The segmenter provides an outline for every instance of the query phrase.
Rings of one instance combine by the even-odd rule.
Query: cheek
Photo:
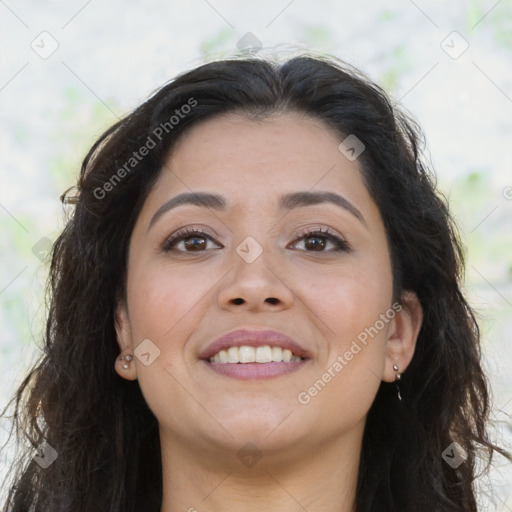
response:
[[[186,341],[200,320],[201,312],[201,300],[209,298],[208,292],[212,286],[193,271],[178,271],[167,265],[143,263],[130,269],[128,288],[130,322],[134,349],[142,340],[149,339],[158,349],[158,355],[151,364],[147,366],[137,359],[137,377],[141,391],[149,407],[161,423],[174,424],[174,429],[179,430],[179,425],[173,423],[175,420],[171,410],[180,410],[184,415],[190,408],[190,395],[183,391],[181,383],[187,382],[189,369],[185,353]],[[199,407],[192,412],[199,418],[201,411]]]
[[[379,388],[385,359],[387,338],[391,322],[385,315],[391,306],[392,288],[391,270],[384,261],[371,263],[360,261],[356,264],[315,275],[316,286],[310,288],[308,305],[317,317],[316,323],[327,341],[321,364],[315,377],[311,382],[306,383],[299,401],[307,407],[305,413],[318,414],[323,414],[332,419],[328,424],[335,428],[343,428],[364,417],[371,405]]]
[[[148,337],[155,340],[156,344],[166,345],[169,340],[176,339],[176,333],[182,331],[185,325],[194,319],[195,311],[201,310],[201,302],[209,297],[208,293],[213,284],[203,277],[208,274],[203,271],[199,273],[192,270],[176,270],[164,265],[147,265],[133,270],[128,286],[130,315],[135,343],[138,338]]]
[[[350,264],[324,269],[320,272],[303,274],[309,276],[301,295],[307,299],[308,304],[318,318],[322,320],[324,334],[327,339],[339,339],[340,344],[346,343],[348,338],[355,337],[364,329],[373,325],[380,315],[389,308],[392,295],[392,280],[389,262],[354,257]],[[301,282],[301,269],[296,276],[296,282]]]
[[[380,385],[385,361],[387,336],[390,324],[380,321],[379,316],[387,310],[377,302],[371,305],[367,299],[361,303],[359,308],[349,301],[346,308],[340,312],[331,332],[324,335],[327,342],[327,352],[313,377],[308,382],[304,382],[303,393],[298,397],[301,404],[306,404],[305,415],[323,417],[325,421],[325,428],[330,431],[339,433],[347,430],[364,418],[372,404]]]

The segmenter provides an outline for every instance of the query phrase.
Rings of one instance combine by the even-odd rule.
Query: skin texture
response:
[[[351,346],[352,342],[392,307],[392,277],[389,250],[380,213],[364,185],[357,160],[351,162],[337,149],[342,138],[319,120],[288,113],[256,121],[233,113],[197,124],[179,140],[144,205],[132,233],[129,250],[127,296],[117,307],[116,327],[121,354],[132,354],[143,339],[149,339],[161,352],[148,367],[135,357],[126,370],[118,359],[115,370],[125,379],[137,379],[147,402],[159,422],[162,453],[164,498],[161,512],[236,510],[240,512],[257,510],[345,512],[353,511],[360,451],[365,420],[381,381],[395,381],[394,363],[402,373],[411,361],[422,318],[420,305],[414,294],[405,295],[402,309],[342,368],[308,404],[298,402],[298,394],[308,390]],[[267,380],[243,381],[213,373],[197,355],[219,336],[240,327],[280,330],[313,353],[312,359],[296,372]],[[301,191],[328,191],[340,194],[361,212],[364,222],[347,210],[327,203],[278,212],[276,205],[281,194]],[[164,203],[181,192],[212,192],[226,197],[225,212],[186,204],[163,214],[148,230],[151,218]],[[164,252],[160,246],[182,227],[198,227],[211,236],[194,241],[204,250],[197,251],[178,241],[174,251]],[[325,239],[315,241],[327,244],[321,249],[311,248],[318,235],[303,238],[303,228],[329,230],[347,241],[351,250],[334,252],[335,244]],[[253,263],[247,263],[235,250],[248,235],[254,238],[264,251]],[[259,460],[249,468],[236,454],[249,442],[256,447]]]

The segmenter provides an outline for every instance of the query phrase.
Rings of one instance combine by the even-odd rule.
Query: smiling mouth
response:
[[[293,354],[291,350],[282,348],[277,346],[273,347],[266,345],[255,347],[243,345],[241,346],[234,346],[220,351],[208,359],[209,363],[232,364],[243,364],[258,363],[258,364],[299,362],[305,360],[299,356]]]
[[[265,345],[254,347],[242,345],[243,346],[236,346],[220,351],[216,354],[208,359],[203,360],[211,370],[218,374],[242,380],[256,380],[273,378],[285,375],[303,368],[308,360],[294,354],[288,349],[284,349],[280,347],[272,347]]]

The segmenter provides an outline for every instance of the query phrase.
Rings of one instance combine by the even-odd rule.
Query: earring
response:
[[[400,392],[399,383],[401,379],[401,375],[398,371],[399,369],[397,365],[396,364],[393,366],[393,370],[398,373],[396,373],[395,381],[397,390],[397,394],[400,401],[402,400],[402,398]]]
[[[127,361],[129,363],[133,360],[133,356],[129,354],[125,356],[119,356],[119,359]],[[126,370],[129,368],[129,364],[124,363],[122,366],[123,369]]]

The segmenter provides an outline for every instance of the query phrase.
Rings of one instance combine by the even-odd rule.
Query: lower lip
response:
[[[266,379],[276,377],[297,371],[304,366],[307,360],[301,360],[303,361],[285,362],[255,363],[214,363],[205,361],[209,368],[218,373],[227,376],[243,380],[253,380]]]

